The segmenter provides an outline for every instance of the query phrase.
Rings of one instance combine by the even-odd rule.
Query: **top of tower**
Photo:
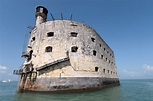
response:
[[[40,16],[45,19],[47,18],[48,11],[45,7],[41,6],[37,6],[36,9],[36,17],[39,16]]]

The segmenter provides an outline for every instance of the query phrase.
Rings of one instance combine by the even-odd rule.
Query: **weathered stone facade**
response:
[[[115,84],[113,85],[119,84],[119,81],[114,57],[114,53],[112,50],[98,34],[95,30],[85,24],[69,20],[63,20],[45,21],[47,17],[41,14],[44,12],[37,12],[36,26],[34,28],[31,32],[31,36],[29,42],[28,48],[26,52],[27,56],[25,55],[26,60],[23,67],[24,75],[22,73],[21,82],[19,88],[20,90],[41,91],[53,91],[62,90],[79,89],[97,87],[103,87],[104,85]],[[28,67],[30,70],[27,74],[26,72]]]

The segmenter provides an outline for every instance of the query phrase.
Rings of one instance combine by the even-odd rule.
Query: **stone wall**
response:
[[[82,23],[66,20],[56,20],[54,21],[50,21],[42,23],[34,28],[31,33],[31,37],[29,43],[30,49],[29,47],[28,51],[33,51],[32,56],[30,62],[32,62],[34,68],[37,68],[46,64],[50,63],[59,59],[66,58],[67,56],[71,59],[70,60],[69,62],[61,63],[50,67],[44,70],[40,71],[38,78],[41,77],[47,77],[45,76],[54,77],[101,77],[114,78],[118,78],[114,56],[114,54],[110,47],[106,44],[104,40],[99,36],[95,30],[88,26]]]

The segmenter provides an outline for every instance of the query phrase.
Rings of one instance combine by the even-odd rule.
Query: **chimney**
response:
[[[46,22],[48,11],[45,7],[41,6],[38,6],[36,9],[36,26],[44,22]]]

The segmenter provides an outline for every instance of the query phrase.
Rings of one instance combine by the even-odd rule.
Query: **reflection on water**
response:
[[[153,94],[153,80],[121,80],[121,85],[119,86],[112,87],[97,91],[93,92],[76,93],[60,94],[53,94],[35,93],[16,93],[16,90],[17,82],[13,82],[5,84],[4,83],[0,83],[0,101],[152,101],[153,97],[152,92]]]
[[[85,101],[123,101],[122,95],[122,91],[119,86],[115,86],[117,87],[113,87],[105,89],[98,91],[92,92],[86,93],[88,92],[80,93],[76,93],[68,94],[70,93],[64,94],[49,94],[33,93],[24,93],[20,94],[22,93],[16,95],[15,100],[18,101],[26,101],[30,99],[32,101],[80,101],[78,100]]]

